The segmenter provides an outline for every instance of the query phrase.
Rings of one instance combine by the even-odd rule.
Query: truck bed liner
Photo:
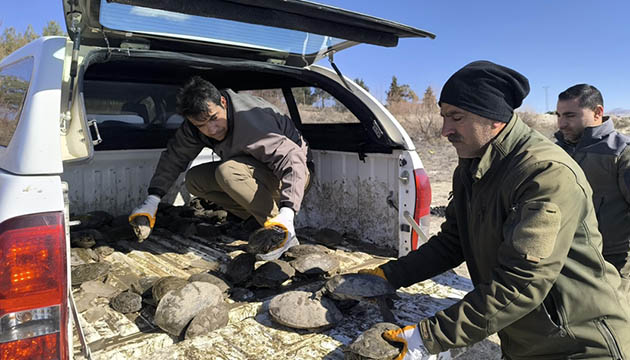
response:
[[[270,297],[259,301],[237,303],[229,299],[229,324],[202,337],[181,341],[165,333],[152,324],[152,316],[145,311],[138,315],[124,315],[113,310],[107,298],[86,299],[80,288],[74,288],[73,292],[79,309],[84,331],[94,359],[118,360],[125,359],[343,359],[343,348],[361,333],[382,319],[378,308],[370,304],[362,303],[347,311],[341,324],[322,332],[312,332],[291,329],[274,323],[268,314],[267,308]],[[120,290],[125,289],[136,276],[176,276],[184,278],[199,272],[225,267],[225,260],[240,253],[236,249],[244,243],[240,241],[230,243],[214,242],[197,236],[187,237],[177,235],[167,236],[154,235],[143,243],[121,241],[116,244],[116,251],[105,258],[113,267],[105,282]],[[397,291],[400,299],[395,301],[393,312],[401,325],[411,324],[431,315],[462,298],[472,287],[470,281],[450,271],[434,278]],[[361,268],[375,267],[385,262],[390,258],[360,251],[358,246],[346,243],[334,250],[340,260],[342,273],[356,272]],[[309,283],[301,283],[296,289],[313,291],[319,289],[325,280],[316,280]],[[74,341],[75,359],[82,359],[80,343],[75,330]],[[454,357],[465,358],[470,349],[451,351]]]

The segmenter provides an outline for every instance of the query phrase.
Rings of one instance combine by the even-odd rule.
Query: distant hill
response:
[[[618,108],[614,108],[614,109],[606,111],[606,114],[611,115],[621,116],[623,117],[630,116],[630,109]]]

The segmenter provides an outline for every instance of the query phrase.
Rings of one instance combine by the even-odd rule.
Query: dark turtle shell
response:
[[[345,274],[343,275],[336,275],[326,282],[325,287],[326,292],[332,297],[341,300],[359,300],[395,294],[395,290],[388,281],[376,275],[364,274]]]
[[[251,254],[265,254],[282,246],[282,245],[286,239],[287,233],[284,229],[278,226],[273,226],[269,227],[263,227],[253,232],[249,237],[247,247],[247,252]]]
[[[242,253],[234,258],[227,266],[226,273],[225,273],[229,280],[234,284],[240,284],[246,281],[251,275],[254,270],[254,265],[256,261],[254,254]]]
[[[298,329],[324,329],[332,326],[342,320],[343,316],[331,300],[325,297],[317,297],[312,292],[298,291],[290,291],[276,296],[269,302],[269,313],[273,320],[282,325]]]
[[[281,286],[286,281],[295,275],[295,271],[293,267],[286,262],[281,260],[271,260],[258,267],[254,272],[252,281],[252,285],[257,287],[276,288]]]
[[[296,259],[302,256],[318,253],[319,254],[326,254],[332,252],[328,248],[322,245],[316,244],[299,244],[288,249],[282,256],[289,258]]]
[[[382,337],[382,333],[389,330],[395,330],[399,328],[399,326],[391,323],[377,323],[356,338],[344,351],[344,360],[378,360],[393,359],[400,354],[402,348],[402,344],[398,347],[391,344]]]

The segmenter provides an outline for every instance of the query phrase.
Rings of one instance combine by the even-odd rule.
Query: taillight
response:
[[[414,215],[414,219],[426,235],[428,236],[429,232],[430,219],[431,189],[430,182],[427,174],[424,169],[414,169],[414,175],[416,191],[416,197]],[[412,230],[412,250],[416,250],[419,246],[418,241],[418,233],[414,230]]]
[[[52,212],[22,216],[10,219],[0,224],[0,359],[68,359],[69,353],[67,338],[67,279],[65,233],[62,212]]]

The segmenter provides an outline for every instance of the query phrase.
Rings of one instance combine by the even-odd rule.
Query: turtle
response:
[[[207,282],[216,285],[224,293],[228,291],[230,287],[223,279],[213,274],[205,272],[194,274],[188,278],[188,282],[198,281],[203,282]]]
[[[96,245],[97,241],[103,241],[104,237],[102,233],[95,229],[82,229],[84,230],[71,231],[70,234],[71,246],[74,247],[87,248],[91,248]]]
[[[287,250],[283,255],[283,257],[288,258],[295,259],[300,257],[306,255],[317,253],[321,253],[326,254],[332,252],[328,248],[322,245],[316,244],[300,244],[292,247]]]
[[[144,240],[148,238],[151,233],[152,227],[151,229],[149,218],[145,216],[138,216],[133,219],[130,223],[137,238],[139,242],[143,242]]]
[[[344,241],[344,237],[340,233],[335,230],[328,228],[322,228],[313,235],[314,239],[319,243],[329,246],[333,247],[339,245]]]
[[[113,298],[110,302],[111,307],[115,310],[119,312],[124,314],[129,313],[140,311],[142,307],[142,299],[141,295],[131,291],[122,292]]]
[[[285,326],[298,329],[321,330],[331,327],[343,319],[343,315],[336,307],[332,300],[325,297],[321,297],[311,292],[301,291],[290,291],[274,296],[269,303],[269,313],[272,319],[278,323]]]
[[[321,253],[312,253],[301,256],[290,262],[290,265],[298,272],[302,274],[308,275],[331,274],[339,270],[340,263],[337,257],[331,254]]]
[[[395,322],[395,318],[387,305],[386,300],[389,297],[395,297],[396,291],[387,280],[379,276],[368,274],[344,274],[342,275],[336,275],[326,282],[322,290],[324,294],[338,300],[365,300],[376,303],[379,307],[385,321],[390,322]]]
[[[295,275],[295,271],[293,267],[286,262],[281,260],[271,260],[261,265],[254,271],[252,280],[251,281],[251,285],[261,288],[278,288],[286,281]]]
[[[254,270],[254,265],[256,261],[254,254],[242,253],[234,258],[228,263],[227,268],[225,273],[229,280],[234,284],[240,284],[246,281],[251,275]]]
[[[160,301],[166,293],[172,290],[176,290],[181,288],[189,283],[186,279],[180,278],[173,276],[166,276],[168,277],[163,277],[154,282],[152,289],[152,294],[155,304],[159,304]]]
[[[275,226],[263,227],[258,229],[251,233],[249,236],[247,247],[247,251],[251,254],[265,254],[280,247],[287,239],[287,234],[286,230],[279,226]]]
[[[400,327],[392,323],[377,323],[360,335],[344,349],[344,360],[386,360],[393,359],[400,354],[402,344],[398,347],[391,344],[382,337],[382,333],[389,330],[395,330]]]
[[[73,286],[77,286],[87,281],[93,280],[97,280],[102,281],[106,276],[109,272],[111,268],[111,264],[104,262],[99,262],[97,263],[90,263],[82,264],[72,268],[71,273],[71,282]]]

